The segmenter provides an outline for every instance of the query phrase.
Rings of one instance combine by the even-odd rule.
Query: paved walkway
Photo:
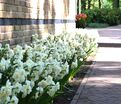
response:
[[[120,46],[121,48],[121,25],[117,26],[116,26],[105,28],[99,29],[97,30],[100,36],[99,41],[100,45],[99,43],[100,46],[105,46],[106,47],[111,46],[111,45],[115,47],[119,47]]]
[[[72,104],[121,104],[121,47],[113,47],[112,46],[110,47],[99,47],[98,52],[94,61],[94,62],[80,85],[79,89],[78,90],[71,103]],[[119,37],[119,38],[121,37],[121,33],[120,31],[121,27],[119,26],[115,27],[110,27],[113,29],[118,29],[119,27],[119,32],[116,34],[118,35],[117,38]],[[101,37],[103,37],[105,36],[104,33],[108,34],[106,32],[106,30],[101,30],[100,28],[99,32]],[[106,35],[108,37],[114,37],[115,39],[115,32],[114,31],[111,35],[110,34]],[[110,44],[114,44],[116,43],[114,41],[110,41],[113,42]],[[109,43],[108,42],[104,44],[104,45]],[[102,43],[104,42],[103,40]],[[104,32],[102,33],[100,32]],[[100,42],[101,44],[101,41]]]

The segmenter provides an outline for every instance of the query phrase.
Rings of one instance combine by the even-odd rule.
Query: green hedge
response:
[[[121,24],[121,9],[110,9],[104,8],[102,9],[93,9],[84,11],[84,13],[86,13],[88,17],[87,20],[88,25],[90,23],[106,23],[110,25],[110,26],[115,25]]]

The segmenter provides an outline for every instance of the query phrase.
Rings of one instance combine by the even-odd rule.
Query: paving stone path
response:
[[[100,44],[98,45],[106,47],[112,46],[115,47],[121,47],[121,25],[118,26],[115,26],[106,28],[98,29],[97,30],[100,36],[99,41]]]
[[[111,47],[100,47],[99,48],[95,59],[94,62],[89,70],[86,75],[79,87],[77,92],[72,101],[71,104],[121,104],[121,47],[112,47],[113,46],[111,44],[115,44],[115,42],[111,41],[113,42],[109,45],[111,45]],[[119,26],[115,27],[110,27],[113,29],[119,29],[120,31],[121,27]],[[113,35],[112,31],[111,34],[112,32],[111,36],[108,35],[107,37],[115,37],[115,31]],[[117,37],[121,38],[121,32],[118,32]],[[101,34],[99,35],[104,36],[104,30],[103,32],[102,30],[103,34],[99,33]],[[105,43],[104,45],[105,46],[105,44],[108,44],[108,42],[106,43],[103,41],[101,41]],[[99,31],[100,32],[101,32],[101,30]],[[119,42],[118,44],[120,44]]]

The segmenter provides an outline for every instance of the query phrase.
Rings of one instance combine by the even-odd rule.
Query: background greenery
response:
[[[89,25],[91,23],[106,23],[110,25],[110,26],[115,25],[117,25],[121,23],[121,9],[116,9],[102,8],[101,9],[95,8],[97,9],[92,9],[83,11],[86,15],[87,13],[88,18],[87,19],[87,24]]]
[[[105,27],[109,25],[112,26],[112,25],[116,25],[121,24],[121,0],[77,0],[77,14],[82,13],[88,14],[87,15],[88,17],[86,23],[87,21],[87,26],[92,27],[103,27],[103,26]]]

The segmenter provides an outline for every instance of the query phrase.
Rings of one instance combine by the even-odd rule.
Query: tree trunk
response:
[[[81,10],[86,10],[86,0],[81,0]]]
[[[98,0],[99,4],[99,10],[101,7],[101,0]]]
[[[91,5],[91,0],[88,0],[88,9],[90,9]]]
[[[79,14],[79,0],[77,0],[77,14]]]
[[[81,13],[81,1],[79,0],[77,0],[77,14]]]
[[[113,0],[113,8],[119,8],[119,0]]]

